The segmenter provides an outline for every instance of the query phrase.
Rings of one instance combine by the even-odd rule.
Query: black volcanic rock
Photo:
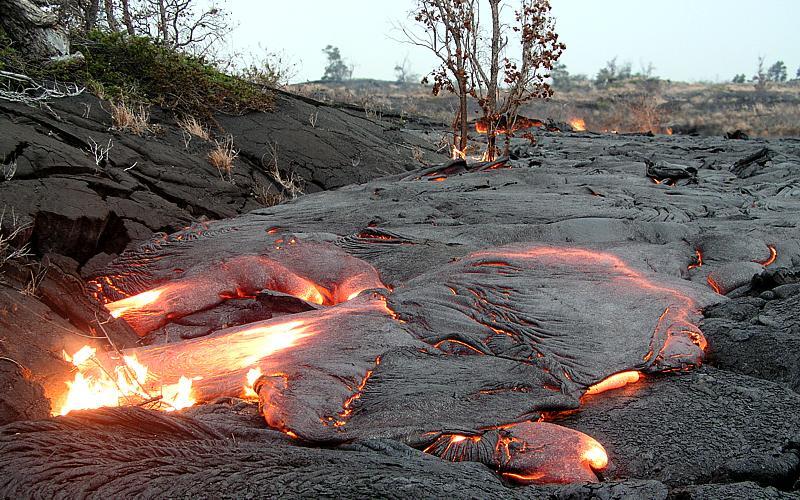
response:
[[[726,167],[752,154],[752,142],[680,137],[544,135],[529,155],[487,171],[480,165],[402,173],[301,198],[223,221],[205,221],[129,248],[107,266],[94,265],[87,291],[101,303],[164,287],[169,299],[128,318],[139,333],[175,328],[158,339],[175,342],[181,335],[199,338],[130,350],[179,372],[191,346],[204,345],[225,360],[228,336],[296,320],[310,337],[269,357],[274,370],[257,381],[263,421],[255,408],[231,397],[170,415],[135,409],[92,411],[40,422],[19,422],[0,429],[2,493],[9,495],[91,492],[102,494],[286,494],[397,495],[604,497],[722,496],[737,491],[755,495],[796,488],[800,427],[793,340],[795,296],[790,271],[772,276],[772,269],[793,269],[800,258],[796,185],[800,176],[800,154],[793,140],[767,141],[773,162],[738,177]],[[536,449],[536,441],[513,441],[541,417],[565,430],[582,431],[606,446],[612,463],[596,485],[512,488],[499,443],[518,443],[513,455]],[[257,284],[267,283],[274,293],[289,293],[286,277],[305,277],[326,293],[275,303],[284,309],[261,308]],[[696,168],[696,183],[672,186],[648,180],[645,159]],[[587,386],[626,368],[647,372],[644,381],[612,392],[583,397]],[[380,273],[380,281],[352,296],[339,290],[352,270]],[[711,366],[696,370],[700,341],[693,326],[705,306]],[[70,459],[67,467],[42,466],[53,451]],[[212,393],[225,379],[197,379],[196,386]],[[229,367],[235,389],[240,388],[246,366]],[[435,453],[471,462],[449,462],[429,456]],[[227,329],[203,336],[206,324]]]
[[[52,113],[0,100],[0,158],[5,165],[16,164],[16,172],[10,181],[0,177],[0,204],[33,221],[31,243],[33,250],[40,255],[50,252],[66,255],[83,264],[99,253],[118,255],[130,244],[149,238],[155,232],[173,232],[198,220],[226,218],[261,207],[267,193],[277,194],[283,190],[270,173],[271,149],[275,147],[279,169],[285,177],[293,172],[304,180],[306,192],[331,189],[416,167],[410,150],[417,148],[423,157],[434,157],[426,143],[385,122],[375,121],[362,114],[279,93],[275,113],[217,117],[216,138],[232,136],[239,156],[235,161],[230,183],[205,158],[215,144],[184,133],[170,115],[156,108],[152,114],[153,131],[142,137],[113,129],[107,102],[88,95],[51,102]],[[98,159],[106,149],[108,158]],[[316,116],[313,127],[309,119]]]

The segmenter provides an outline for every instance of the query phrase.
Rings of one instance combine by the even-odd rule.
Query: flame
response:
[[[162,400],[169,405],[164,411],[174,411],[193,406],[197,402],[192,395],[192,386],[193,380],[181,375],[178,383],[170,385],[164,387]]]
[[[669,136],[673,135],[673,129],[671,128],[667,128],[666,131],[666,135],[670,135]]]
[[[463,159],[461,160],[466,160],[466,147],[463,151],[459,149],[454,145],[453,144],[451,154],[451,158],[454,160]]]
[[[593,395],[620,388],[639,381],[641,376],[640,372],[636,371],[625,371],[610,376],[598,383],[589,387],[585,394],[588,395]]]
[[[243,393],[243,397],[246,399],[258,399],[258,394],[255,392],[254,387],[255,382],[263,375],[262,371],[260,367],[256,367],[249,370],[246,376]]]
[[[156,302],[163,292],[163,289],[155,289],[150,291],[145,292],[117,301],[109,303],[105,305],[106,308],[114,318],[118,318],[133,310],[139,310]]]
[[[544,126],[544,124],[541,120],[528,118],[524,116],[518,115],[513,118],[511,129],[512,133],[518,130],[533,128],[540,128]],[[508,132],[508,119],[505,115],[496,120],[494,135],[507,134]],[[489,130],[489,120],[484,117],[478,120],[475,124],[475,129],[478,134],[488,134]]]
[[[88,345],[85,345],[71,356],[65,351],[63,353],[64,359],[78,367],[84,364],[91,359],[95,357],[96,349]]]
[[[57,413],[61,415],[65,415],[73,410],[97,408],[103,406],[118,406],[121,399],[132,397],[148,397],[142,386],[146,382],[148,369],[138,362],[135,356],[123,356],[124,365],[115,370],[116,380],[107,372],[102,371],[99,376],[83,373],[93,368],[88,361],[94,361],[97,365],[96,350],[87,344],[71,356],[64,352],[64,357],[79,369],[72,382],[67,382],[68,392],[62,407]]]
[[[586,125],[584,119],[580,118],[573,118],[569,121],[569,125],[573,128],[572,129],[577,132],[583,131],[586,131]]]
[[[65,401],[57,413],[64,415],[74,410],[150,402],[164,410],[171,411],[194,405],[197,400],[193,390],[193,383],[203,379],[201,374],[215,371],[207,360],[216,359],[228,370],[243,370],[254,365],[264,358],[278,351],[294,346],[300,339],[309,335],[304,333],[303,322],[294,321],[273,325],[267,325],[241,329],[227,339],[226,349],[221,351],[215,339],[201,339],[191,345],[200,346],[200,351],[206,353],[206,357],[197,357],[195,366],[190,361],[182,369],[187,373],[162,373],[149,375],[150,371],[147,365],[139,361],[136,355],[124,355],[119,365],[111,370],[106,368],[95,358],[95,350],[89,346],[85,346],[71,356],[65,354],[79,370],[72,381],[67,383],[68,390]],[[260,369],[251,369],[246,378],[244,394],[251,397],[252,385],[260,375]],[[158,380],[177,380],[176,384],[159,384]],[[152,349],[157,353],[164,350],[163,345]],[[148,356],[147,347],[138,352]]]

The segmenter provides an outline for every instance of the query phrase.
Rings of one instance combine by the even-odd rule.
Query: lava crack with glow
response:
[[[463,397],[463,402],[494,413],[476,421],[496,423],[494,427],[476,425],[473,435],[431,431],[420,449],[448,460],[477,460],[494,468],[507,480],[523,483],[593,481],[609,460],[599,442],[579,432],[518,415],[544,414],[580,404],[578,399],[636,383],[644,373],[689,368],[701,363],[705,341],[693,322],[698,306],[680,285],[653,281],[613,254],[589,249],[517,245],[476,252],[413,279],[389,292],[372,266],[333,247],[289,240],[280,262],[274,254],[240,256],[197,266],[172,280],[153,278],[151,289],[105,301],[106,308],[142,336],[186,316],[213,309],[228,301],[256,297],[263,289],[292,297],[304,306],[294,312],[227,327],[200,338],[103,353],[87,346],[66,358],[77,370],[58,413],[103,406],[136,405],[171,411],[221,397],[256,399],[268,425],[309,443],[345,441],[370,432],[372,408],[380,415],[382,402],[371,399],[382,390],[411,397],[420,370],[450,377],[457,389],[485,382]],[[435,405],[418,426],[452,416]],[[118,294],[127,287],[106,278],[109,294]],[[395,415],[407,403],[399,402],[382,413]],[[603,310],[612,320],[598,321],[593,310]],[[412,356],[420,365],[394,360],[397,356]],[[557,286],[558,295],[545,287]]]

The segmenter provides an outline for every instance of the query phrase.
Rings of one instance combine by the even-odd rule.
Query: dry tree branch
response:
[[[77,96],[84,92],[85,88],[73,83],[66,83],[52,82],[48,84],[39,83],[27,75],[0,70],[0,99],[24,104],[31,107],[46,106],[49,100]]]
[[[262,157],[262,164],[266,169],[271,178],[289,195],[291,199],[295,199],[299,195],[303,194],[303,180],[292,171],[288,176],[284,176],[281,172],[279,167],[277,147],[277,143],[269,143],[268,150]],[[264,160],[268,153],[271,158],[267,164]]]

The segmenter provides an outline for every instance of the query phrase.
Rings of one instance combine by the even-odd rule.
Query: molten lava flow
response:
[[[477,252],[469,256],[474,259],[484,259],[490,262],[502,261],[504,259],[526,259],[549,260],[566,263],[573,266],[579,264],[589,269],[598,265],[603,267],[602,271],[612,280],[628,288],[657,293],[668,297],[672,305],[668,307],[656,322],[651,343],[651,349],[644,359],[649,369],[656,363],[673,367],[683,367],[699,364],[703,358],[703,352],[706,346],[705,338],[691,319],[699,309],[692,298],[678,290],[654,283],[613,254],[599,251],[577,248],[543,246],[530,248],[510,246],[500,250],[489,250]],[[682,357],[678,346],[684,347]],[[660,349],[656,346],[661,343]]]
[[[581,456],[582,460],[590,466],[594,470],[600,471],[605,469],[608,465],[608,457],[604,448],[599,443],[596,442],[590,443]]]
[[[579,132],[582,131],[586,131],[586,125],[584,119],[578,118],[574,118],[569,121],[570,126],[572,127],[573,131]]]
[[[602,445],[594,439],[580,432],[554,424],[542,422],[524,422],[505,425],[474,435],[447,433],[441,434],[422,451],[450,461],[478,461],[496,469],[506,479],[520,484],[545,483],[597,482],[596,472],[608,467],[608,456]]]
[[[255,391],[254,386],[256,382],[263,374],[263,373],[260,367],[256,367],[249,370],[246,376],[244,385],[243,390],[243,396],[245,399],[258,400],[258,395]]]
[[[608,466],[608,456],[604,448],[599,442],[585,434],[553,424],[542,422],[527,422],[512,427],[507,431],[513,437],[521,441],[523,445],[511,451],[509,460],[501,464],[502,476],[515,482],[525,484],[540,483],[597,482],[595,472],[603,470]]]
[[[695,262],[689,265],[687,269],[690,270],[697,268],[699,268],[703,266],[703,254],[701,250],[697,249],[695,252],[696,256],[696,258]]]
[[[162,289],[155,289],[124,299],[106,304],[106,308],[114,318],[118,318],[134,310],[142,310],[156,302],[165,290]]]
[[[623,387],[629,384],[635,383],[639,381],[641,376],[640,372],[636,371],[625,371],[610,376],[598,383],[589,387],[585,394],[590,395],[598,394]]]
[[[721,287],[716,282],[711,276],[707,276],[707,282],[709,286],[713,289],[715,293],[722,295],[723,295]]]
[[[279,351],[291,348],[310,335],[301,321],[263,322],[260,326],[234,328],[235,332],[223,337],[200,339],[176,345],[141,348],[119,360],[108,359],[101,363],[97,358],[93,349],[86,347],[69,357],[78,370],[73,381],[67,383],[69,389],[64,403],[58,413],[64,415],[73,410],[154,402],[161,409],[169,411],[192,406],[206,389],[203,384],[207,381],[210,386],[217,388],[219,384],[213,379],[222,373],[241,372]],[[246,377],[245,394],[251,396],[252,384],[261,375],[260,368],[252,368]],[[224,391],[224,395],[241,396],[241,382],[238,390]],[[105,365],[116,364],[111,370]]]
[[[443,350],[443,346],[447,345],[452,344],[476,353],[477,354],[483,355],[484,353],[472,346],[462,341],[457,340],[453,339],[445,339],[435,344],[434,347],[438,349]]]
[[[122,318],[140,335],[144,335],[168,322],[214,306],[229,299],[252,297],[265,289],[287,294],[317,305],[334,305],[351,299],[364,290],[376,288],[385,288],[374,268],[364,262],[364,268],[353,269],[352,274],[343,276],[338,283],[334,282],[331,290],[291,270],[272,259],[256,256],[246,256],[229,260],[212,273],[187,277],[161,286],[155,289],[104,305],[114,317]]]
[[[368,370],[352,395],[345,400],[342,406],[342,410],[338,415],[338,420],[335,420],[333,424],[336,427],[343,427],[352,414],[353,410],[353,405],[362,395],[367,383],[372,376],[375,370],[380,364],[381,358],[379,355],[375,360],[375,368]]]
[[[668,178],[666,179],[660,179],[653,177],[651,177],[651,179],[654,184],[661,185],[665,185],[670,187],[674,186],[674,182],[673,180]]]
[[[769,266],[775,262],[777,258],[777,251],[774,245],[768,245],[769,250],[770,252],[770,256],[767,260],[762,262],[756,261],[758,263],[764,266],[765,267]]]

